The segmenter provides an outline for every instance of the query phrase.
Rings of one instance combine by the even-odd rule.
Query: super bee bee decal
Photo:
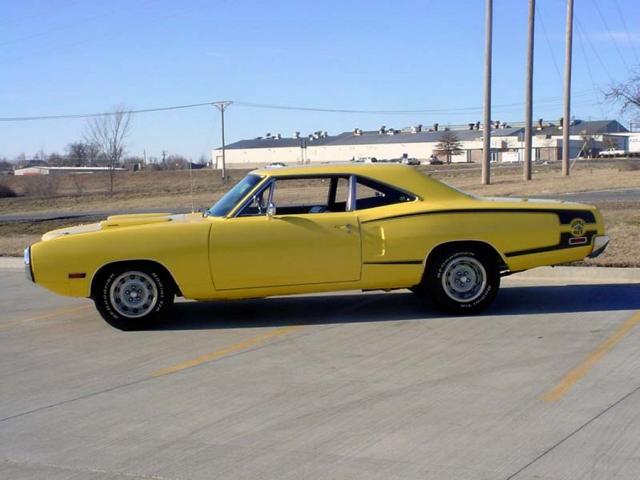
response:
[[[570,226],[570,231],[573,237],[582,237],[585,233],[585,221],[579,218],[576,218],[571,221]]]

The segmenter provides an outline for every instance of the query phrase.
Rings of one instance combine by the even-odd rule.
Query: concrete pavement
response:
[[[541,282],[533,278],[509,277],[494,306],[485,314],[473,317],[446,317],[423,305],[410,293],[329,294],[219,303],[179,302],[171,317],[152,331],[125,333],[111,329],[97,316],[88,300],[57,297],[26,282],[23,272],[0,265],[0,479],[51,479],[351,479],[637,479],[640,468],[640,350],[640,284],[601,282],[579,285],[562,278]]]

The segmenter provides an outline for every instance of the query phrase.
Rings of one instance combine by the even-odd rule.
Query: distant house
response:
[[[230,168],[245,168],[277,162],[283,162],[287,164],[301,164],[335,162],[363,159],[399,159],[406,157],[427,160],[432,155],[443,155],[436,149],[446,132],[453,132],[462,145],[462,153],[453,157],[452,162],[469,162],[478,161],[481,157],[483,132],[472,123],[468,129],[441,129],[437,124],[427,130],[420,125],[402,130],[389,129],[382,127],[376,131],[365,131],[358,129],[332,136],[322,131],[305,137],[295,136],[291,138],[270,135],[250,140],[241,140],[225,147],[225,161]],[[513,128],[503,125],[492,130],[491,147],[494,161],[499,161],[499,152],[518,148],[522,127]],[[212,152],[213,165],[219,168],[221,164],[221,150],[217,149]]]
[[[421,125],[398,130],[382,127],[374,132],[357,129],[331,136],[322,130],[306,136],[283,137],[279,134],[238,141],[225,147],[225,160],[228,168],[251,168],[276,162],[282,162],[290,165],[346,161],[362,159],[399,159],[403,157],[412,157],[424,161],[433,156],[443,156],[436,148],[446,130],[454,133],[461,145],[462,152],[452,158],[452,162],[480,162],[482,157],[483,130],[478,122],[443,130],[437,123],[427,130]],[[570,157],[586,154],[586,147],[591,154],[597,154],[612,139],[624,143],[626,128],[615,120],[585,121],[575,120],[570,126]],[[524,141],[524,129],[522,125],[512,126],[497,121],[491,133],[491,160],[495,162],[521,161],[523,157]],[[539,122],[533,133],[534,160],[559,160],[562,156],[562,125]],[[221,149],[212,150],[212,161],[215,168],[220,168],[222,159]]]
[[[29,167],[21,168],[14,170],[14,175],[20,176],[39,175],[51,175],[74,174],[85,174],[107,172],[111,169],[108,167],[62,167],[40,166],[31,166]],[[127,169],[120,167],[112,169],[116,171],[124,171]]]

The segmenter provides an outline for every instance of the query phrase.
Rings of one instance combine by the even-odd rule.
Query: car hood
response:
[[[142,214],[136,214],[116,215],[110,216],[105,220],[100,222],[88,224],[84,224],[53,230],[46,233],[42,236],[42,241],[51,240],[63,236],[72,235],[95,232],[109,229],[130,227],[171,222],[202,221],[202,214],[198,213],[186,214],[156,213],[144,213]]]

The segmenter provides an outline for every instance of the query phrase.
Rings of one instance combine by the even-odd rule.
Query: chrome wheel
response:
[[[109,298],[111,304],[118,314],[130,318],[137,318],[142,317],[150,313],[154,308],[158,300],[158,288],[155,281],[146,273],[138,271],[128,271],[115,278],[109,290]]]
[[[442,286],[445,293],[448,297],[457,302],[471,302],[481,296],[487,284],[487,274],[485,269],[481,262],[471,256],[455,257],[444,266],[442,277]]]

